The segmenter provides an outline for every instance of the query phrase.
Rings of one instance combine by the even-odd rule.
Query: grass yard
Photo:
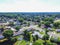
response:
[[[6,38],[1,40],[0,41],[1,42],[3,42],[7,40]]]
[[[29,42],[27,42],[23,40],[22,41],[18,41],[13,45],[24,45],[28,44],[29,45]]]
[[[44,34],[44,32],[40,32],[40,34]]]
[[[43,45],[44,41],[40,39],[38,40],[37,41],[32,44],[34,45]]]

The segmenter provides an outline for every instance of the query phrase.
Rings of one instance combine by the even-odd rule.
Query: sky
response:
[[[60,12],[60,0],[0,0],[0,12]]]

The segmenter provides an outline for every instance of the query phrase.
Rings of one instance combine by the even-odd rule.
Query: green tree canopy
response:
[[[51,16],[50,18],[44,18],[44,21],[48,21],[52,23],[54,20]]]
[[[54,23],[54,27],[59,28],[60,26],[60,20],[55,20],[57,21],[54,21],[53,25]]]
[[[44,25],[48,27],[50,26],[51,22],[47,21],[43,23],[45,24]]]
[[[21,27],[20,26],[16,26],[15,28],[18,32]]]
[[[18,20],[21,22],[25,21],[24,20],[24,18],[18,17]]]
[[[6,36],[4,37],[9,38],[13,36],[13,31],[11,30],[7,30],[3,32],[3,36]]]

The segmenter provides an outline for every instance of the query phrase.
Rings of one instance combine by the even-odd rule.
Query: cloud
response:
[[[11,3],[15,0],[0,0],[0,4],[9,3]]]
[[[44,0],[13,0],[14,1],[10,0],[11,2],[10,3],[8,3],[9,1],[7,1],[7,3],[2,3],[2,4],[0,4],[0,12],[51,12],[52,11],[52,12],[60,11],[60,6],[58,4],[56,5],[54,5],[52,0],[51,1],[49,0],[44,1]],[[11,2],[13,2],[11,3]],[[50,2],[49,2],[50,1]],[[46,3],[47,2],[47,3]],[[52,2],[52,3],[51,3]]]

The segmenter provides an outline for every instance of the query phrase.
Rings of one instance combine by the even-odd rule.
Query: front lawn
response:
[[[44,32],[40,32],[40,34],[44,34]]]
[[[34,45],[43,45],[44,42],[45,41],[40,39],[38,40],[37,41],[32,44]]]
[[[29,45],[29,42],[27,42],[24,40],[20,41],[18,41],[13,45],[24,45],[28,44]]]

